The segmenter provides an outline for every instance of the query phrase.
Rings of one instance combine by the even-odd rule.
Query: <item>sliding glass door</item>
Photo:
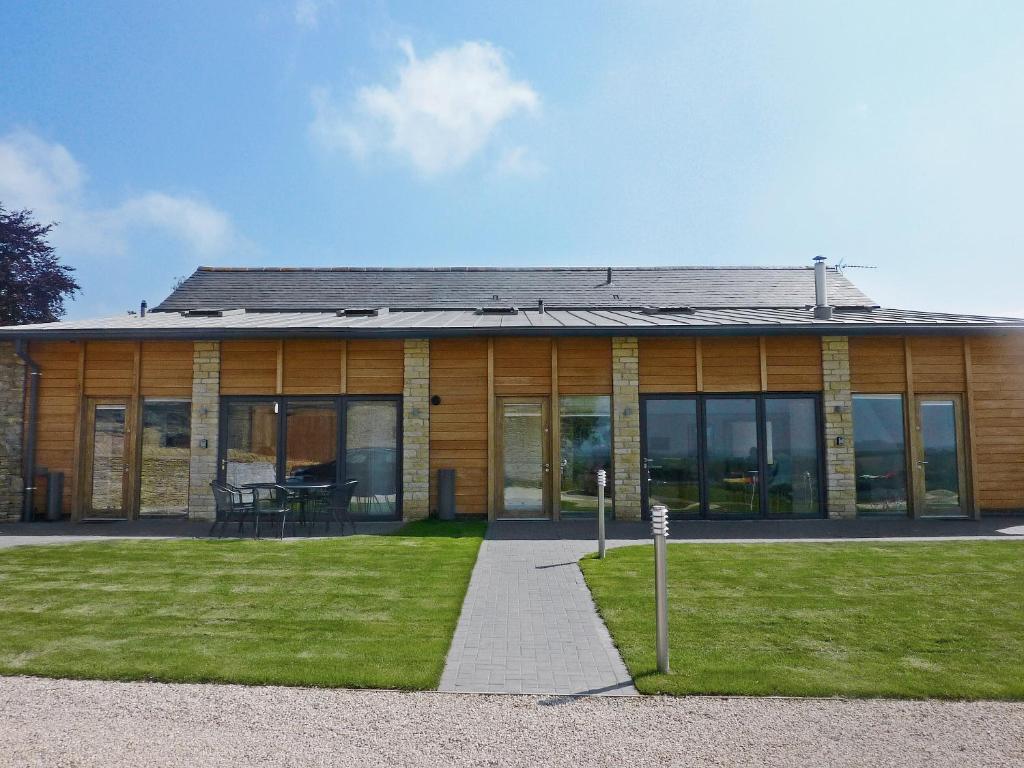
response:
[[[821,516],[824,511],[821,451],[820,399],[816,394],[770,394],[738,395],[651,395],[642,397],[641,413],[644,507],[646,514],[652,504],[665,504],[673,517],[744,518]]]
[[[255,483],[303,484],[308,483],[335,483],[339,485],[356,480],[350,512],[354,518],[392,519],[400,515],[400,397],[338,397],[223,397],[220,449],[220,479],[237,486]]]

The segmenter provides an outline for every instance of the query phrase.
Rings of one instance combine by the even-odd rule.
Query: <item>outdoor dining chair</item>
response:
[[[244,524],[249,516],[255,514],[255,497],[251,494],[247,499],[241,490],[213,480],[210,485],[215,501],[215,518],[208,535],[212,537],[218,524],[221,524],[221,535],[223,535],[228,523],[238,522],[238,535],[241,535]]]
[[[252,488],[255,501],[253,511],[253,515],[255,519],[255,528],[254,537],[258,539],[260,535],[260,522],[262,518],[270,518],[272,523],[276,517],[280,519],[280,529],[279,538],[283,539],[285,526],[289,515],[292,511],[292,494],[288,488],[279,484],[267,484]]]

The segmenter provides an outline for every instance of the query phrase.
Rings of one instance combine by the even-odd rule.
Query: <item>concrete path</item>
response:
[[[448,692],[637,695],[632,681],[597,612],[576,560],[595,548],[591,540],[558,538],[551,523],[492,523],[483,542],[439,688]]]

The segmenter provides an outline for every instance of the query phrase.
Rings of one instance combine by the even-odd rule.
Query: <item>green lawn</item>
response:
[[[15,548],[0,552],[0,673],[80,678],[212,681],[264,684],[430,689],[437,685],[485,527],[484,523],[422,523],[409,524],[396,534],[297,541],[209,540],[129,541]]]
[[[589,556],[581,562],[586,580],[640,691],[644,693],[926,697],[1024,699],[1024,544],[1017,542],[961,541],[924,543],[750,544],[669,545],[669,611],[671,675],[657,674],[654,650],[653,551],[650,546],[610,550],[604,562]]]

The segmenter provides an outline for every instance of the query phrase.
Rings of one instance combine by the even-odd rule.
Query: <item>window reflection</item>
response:
[[[854,444],[856,483],[856,504],[859,515],[905,515],[907,511],[907,487],[903,400],[902,395],[853,395]]]
[[[645,402],[646,470],[649,504],[664,504],[673,515],[692,516],[700,514],[701,508],[698,464],[699,438],[696,399],[650,399]]]
[[[348,479],[358,481],[354,494],[352,513],[364,516],[388,518],[397,515],[398,419],[398,403],[394,401],[366,401],[349,401],[346,406],[346,475]]]
[[[748,516],[760,512],[758,441],[756,401],[752,398],[708,398],[705,403],[706,467],[709,512],[713,515]]]
[[[277,483],[277,405],[272,402],[254,402],[234,401],[228,403],[226,444],[224,448],[226,463],[225,479],[230,484],[237,486],[253,483]]]
[[[332,483],[336,481],[337,469],[336,457],[338,441],[337,407],[333,401],[289,401],[287,407],[286,443],[286,483]]]
[[[606,500],[606,515],[612,511],[611,432],[611,398],[607,396],[567,396],[559,398],[560,443],[561,466],[560,471],[560,513],[564,517],[596,515],[598,506],[596,473],[603,468],[607,472]]]
[[[765,402],[766,431],[765,435],[766,479],[768,498],[768,512],[773,515],[789,515],[819,514],[820,509],[818,435],[815,400],[805,398],[768,398]]]
[[[190,465],[190,437],[191,403],[187,401],[146,399],[142,406],[142,419],[143,423],[139,512],[141,516],[173,516],[187,514],[188,508]]]

